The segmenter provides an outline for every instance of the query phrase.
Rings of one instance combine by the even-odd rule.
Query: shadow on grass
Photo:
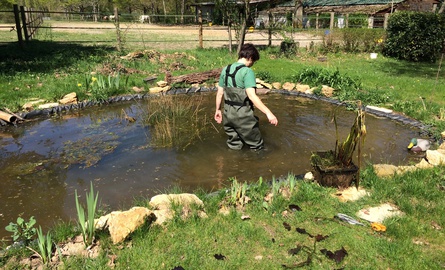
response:
[[[400,60],[392,59],[388,59],[390,60],[383,62],[379,62],[375,67],[389,75],[399,76],[418,77],[424,78],[427,77],[436,77],[439,67],[439,63],[423,62],[411,62]]]
[[[4,45],[0,45],[0,69],[4,75],[13,75],[20,72],[34,72],[45,73],[71,66],[80,60],[91,61],[92,64],[98,62],[102,57],[115,51],[115,48],[108,46],[85,46],[73,43],[62,43],[39,41],[31,41],[26,43],[22,50],[17,43],[9,43]]]

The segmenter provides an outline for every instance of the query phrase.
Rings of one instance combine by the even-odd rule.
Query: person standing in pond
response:
[[[259,127],[259,120],[254,114],[254,106],[267,116],[269,122],[276,126],[278,123],[278,119],[260,99],[256,94],[256,81],[254,72],[251,68],[255,62],[259,60],[260,56],[258,51],[253,44],[247,43],[242,46],[238,54],[238,61],[223,68],[219,80],[216,98],[216,109],[214,118],[217,123],[223,123],[224,129],[228,137],[227,144],[230,149],[239,150],[245,145],[254,150],[259,150],[264,148],[264,142]],[[222,113],[221,106],[224,97],[224,113]]]

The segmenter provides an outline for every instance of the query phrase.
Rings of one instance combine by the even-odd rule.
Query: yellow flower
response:
[[[383,39],[381,38],[377,40],[377,44],[378,42],[379,44],[383,42]]]
[[[78,83],[77,86],[80,87],[83,85],[80,83]]]
[[[97,80],[97,78],[96,77],[92,77],[92,82],[98,81]]]

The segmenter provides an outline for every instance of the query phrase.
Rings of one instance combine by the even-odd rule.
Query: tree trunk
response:
[[[238,47],[237,52],[238,54],[240,50],[242,45],[244,44],[247,27],[247,22],[249,18],[250,14],[250,0],[246,0],[244,1],[245,5],[245,11],[244,18],[240,31],[240,35]]]
[[[229,52],[232,53],[232,26],[231,28],[232,24],[230,20],[229,20],[228,24],[228,28],[229,42]]]

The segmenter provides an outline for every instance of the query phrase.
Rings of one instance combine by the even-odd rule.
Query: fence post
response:
[[[17,4],[14,4],[13,6],[14,14],[15,18],[16,28],[18,39],[19,46],[23,48],[23,40],[21,31],[20,18],[19,13],[19,9]]]
[[[29,20],[27,20],[27,17],[25,13],[25,8],[22,6],[20,6],[20,11],[22,22],[23,27],[23,31],[25,38],[26,41],[29,41],[29,36],[27,24]]]
[[[202,17],[202,13],[201,9],[199,9],[198,14],[199,31],[199,48],[203,48],[203,30]]]
[[[334,26],[335,13],[333,12],[331,12],[330,15],[330,30],[333,30]]]

